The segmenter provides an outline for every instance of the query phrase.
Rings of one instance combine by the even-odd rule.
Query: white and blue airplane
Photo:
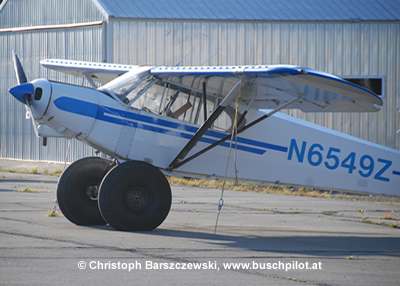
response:
[[[342,190],[394,195],[400,195],[400,152],[356,138],[280,113],[283,108],[297,108],[305,112],[378,112],[382,103],[381,98],[372,92],[335,76],[307,68],[285,65],[264,66],[162,67],[121,65],[63,60],[44,60],[40,63],[45,67],[84,78],[90,83],[91,88],[38,79],[28,82],[19,59],[14,52],[14,62],[19,85],[10,88],[10,93],[23,104],[39,124],[38,133],[41,137],[75,138],[110,156],[113,160],[97,157],[83,158],[71,164],[60,177],[57,189],[57,197],[60,209],[67,219],[78,225],[95,225],[108,224],[119,230],[152,230],[161,224],[168,215],[171,204],[171,190],[165,175],[213,178],[226,178],[233,180],[270,183],[291,186],[306,186],[314,188]],[[233,163],[234,157],[237,168],[226,168],[228,157]],[[231,144],[235,152],[229,152]]]

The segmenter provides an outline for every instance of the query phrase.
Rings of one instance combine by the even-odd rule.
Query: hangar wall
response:
[[[221,48],[223,48],[204,65],[242,65],[265,64],[290,64],[313,68],[340,76],[375,76],[382,77],[384,81],[384,104],[382,110],[376,113],[306,113],[296,110],[290,110],[285,112],[300,118],[376,143],[400,150],[400,137],[396,132],[400,127],[399,101],[400,89],[399,83],[400,73],[400,25],[399,21],[361,22],[297,22],[205,21],[117,20],[113,23],[113,56],[115,62],[134,64],[165,65],[175,65],[200,43],[199,47],[183,60],[182,65],[200,65]]]
[[[40,60],[47,58],[53,58],[95,61],[102,61],[104,25],[101,21],[102,17],[90,0],[80,0],[60,1],[60,5],[54,5],[50,14],[47,8],[48,1],[43,0],[31,1],[21,1],[8,0],[1,12],[0,23],[0,157],[31,160],[64,161],[69,142],[65,139],[48,138],[48,147],[43,147],[40,141],[36,136],[31,121],[25,119],[26,110],[23,105],[18,102],[9,94],[8,89],[17,84],[12,58],[12,53],[14,49],[19,57],[23,66],[28,80],[44,77],[54,80],[78,84],[82,84],[82,80],[46,69],[39,64]],[[95,150],[76,140],[72,140],[68,158],[70,162],[85,156],[93,155]],[[68,25],[79,23],[81,25],[69,26]]]
[[[70,29],[58,29],[31,31],[12,33],[0,33],[0,63],[0,83],[0,129],[1,139],[0,157],[35,160],[58,161],[64,161],[68,144],[67,140],[63,139],[49,138],[47,147],[41,146],[41,142],[36,136],[31,121],[25,119],[26,110],[24,106],[18,102],[8,93],[8,89],[17,84],[12,59],[12,51],[15,50],[20,58],[28,79],[44,78],[76,84],[82,84],[82,80],[40,67],[39,60],[46,58],[56,58],[95,61],[102,61],[101,41],[102,29],[101,25],[93,26]],[[69,157],[72,160],[93,154],[95,150],[73,139]]]
[[[92,0],[70,0],[66,1],[60,0],[55,1],[51,0],[3,0],[3,1],[0,5],[0,9],[3,5],[5,9],[1,9],[0,28],[30,27],[46,25],[54,25],[89,22],[98,20],[102,18],[102,14],[95,6]]]

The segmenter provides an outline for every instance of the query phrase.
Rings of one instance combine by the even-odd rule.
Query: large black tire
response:
[[[166,218],[170,210],[172,197],[170,186],[165,176],[155,167],[145,162],[137,161],[130,161],[122,164],[110,171],[102,181],[99,192],[99,198],[98,202],[101,213],[110,226],[118,230],[129,231],[147,231],[152,230],[159,226]]]
[[[104,225],[107,223],[103,218],[98,208],[97,195],[98,188],[103,178],[110,168],[112,161],[98,157],[88,157],[76,161],[67,168],[60,177],[57,188],[57,197],[59,208],[65,217],[72,222],[78,225]]]

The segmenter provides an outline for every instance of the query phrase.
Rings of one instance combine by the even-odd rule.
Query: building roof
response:
[[[247,1],[235,0],[122,0],[93,0],[101,11],[109,17],[114,18],[159,19],[205,20],[226,20],[281,21],[387,21],[400,20],[400,0],[284,0],[280,1],[274,0],[251,0]]]

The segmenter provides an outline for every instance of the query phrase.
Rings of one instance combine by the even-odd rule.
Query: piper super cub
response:
[[[90,83],[91,88],[38,79],[28,82],[19,59],[14,52],[14,62],[19,85],[11,88],[10,93],[27,107],[33,118],[39,123],[38,134],[43,137],[75,138],[110,156],[113,160],[97,157],[83,158],[71,164],[60,177],[57,189],[57,197],[60,209],[67,219],[78,225],[95,225],[108,224],[119,230],[152,230],[161,224],[169,213],[171,202],[171,189],[164,174],[213,178],[224,178],[227,159],[235,156],[237,168],[228,168],[226,178],[233,180],[273,183],[291,186],[307,186],[315,188],[344,190],[400,195],[400,152],[346,135],[278,112],[285,108],[297,108],[305,112],[377,112],[382,104],[382,99],[369,90],[329,74],[307,68],[285,65],[265,66],[161,67],[120,65],[62,60],[44,60],[40,63],[45,67],[84,78]],[[228,155],[231,145],[236,151]]]

